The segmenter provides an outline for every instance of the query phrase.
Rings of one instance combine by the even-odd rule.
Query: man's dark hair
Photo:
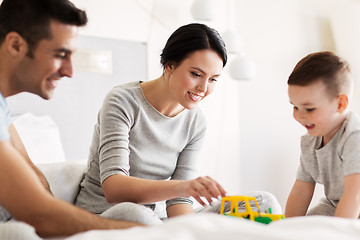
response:
[[[84,26],[87,22],[87,17],[85,11],[78,9],[68,0],[3,0],[3,1],[0,7],[0,45],[2,44],[6,36],[10,32],[16,32],[26,40],[29,48],[28,56],[32,57],[32,52],[36,47],[38,42],[43,39],[51,39],[50,21],[54,20],[64,24],[79,26]]]
[[[309,85],[317,81],[322,81],[326,85],[329,95],[329,96],[333,97],[350,90],[351,86],[351,79],[350,75],[351,71],[348,62],[341,58],[335,54],[329,51],[322,51],[309,54],[298,62],[288,79],[288,85],[292,85],[305,86]]]

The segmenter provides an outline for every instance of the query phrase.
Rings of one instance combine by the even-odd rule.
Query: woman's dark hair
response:
[[[68,0],[3,0],[3,1],[0,7],[0,45],[3,42],[7,34],[12,31],[16,32],[25,39],[29,47],[28,56],[32,57],[32,52],[37,45],[38,42],[43,39],[51,39],[50,24],[50,20],[55,20],[65,24],[80,26],[87,24],[87,17],[85,11],[78,9]]]
[[[167,42],[162,52],[161,57],[161,64],[164,69],[168,64],[173,64],[177,65],[179,64],[192,53],[198,50],[209,49],[213,50],[217,52],[221,58],[223,62],[223,68],[226,64],[227,60],[227,55],[226,51],[225,44],[219,33],[215,30],[203,24],[195,23],[182,26],[175,31],[170,37]]]

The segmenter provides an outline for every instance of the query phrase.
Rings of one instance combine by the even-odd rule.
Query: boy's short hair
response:
[[[332,52],[328,51],[322,51],[309,54],[298,62],[288,79],[288,85],[306,86],[318,81],[322,81],[326,86],[330,97],[336,97],[340,94],[345,94],[349,95],[351,91],[352,87],[352,81],[350,65],[348,64],[349,63]]]
[[[50,24],[50,20],[54,20],[64,24],[74,25],[75,26],[84,26],[87,22],[87,17],[85,11],[78,9],[68,0],[3,0],[0,6],[0,44],[2,44],[7,34],[12,31],[16,32],[24,38],[29,47],[28,56],[32,58],[32,52],[36,47],[38,42],[43,39],[51,39]]]

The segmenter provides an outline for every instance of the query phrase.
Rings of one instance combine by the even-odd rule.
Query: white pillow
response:
[[[35,232],[35,231],[34,227],[23,222],[17,221],[10,221],[6,222],[1,222],[0,225],[0,239],[22,240],[24,239],[29,240],[41,240],[41,239]]]
[[[61,162],[65,161],[65,155],[61,141],[59,131],[57,126],[53,120],[50,116],[35,116],[31,113],[26,113],[14,119],[13,123],[19,134],[24,144],[30,158],[35,164],[42,163]]]
[[[36,165],[45,176],[49,183],[52,192],[55,197],[61,199],[70,203],[74,203],[76,197],[79,191],[80,183],[82,179],[86,169],[87,164],[85,159],[80,161],[69,161],[56,163],[40,164]]]

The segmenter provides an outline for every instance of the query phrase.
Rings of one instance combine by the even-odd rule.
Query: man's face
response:
[[[51,39],[44,39],[39,41],[33,52],[33,57],[25,56],[17,65],[15,73],[18,87],[20,88],[19,90],[36,94],[45,99],[50,99],[53,95],[54,90],[57,86],[59,80],[63,77],[72,77],[73,70],[71,58],[73,53],[76,49],[78,30],[77,26],[63,24],[56,21],[51,21],[50,23]]]

